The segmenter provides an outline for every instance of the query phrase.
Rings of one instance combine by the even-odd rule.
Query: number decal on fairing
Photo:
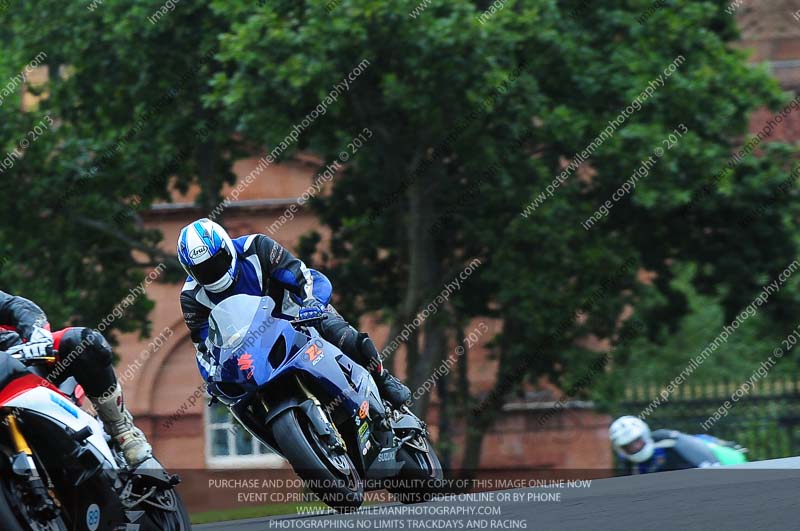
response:
[[[317,359],[323,352],[316,344],[313,344],[305,351],[307,355],[309,360],[315,365],[317,363],[314,363]]]
[[[364,400],[361,404],[358,411],[358,416],[360,419],[364,419],[368,416],[369,410],[369,406],[368,401]]]

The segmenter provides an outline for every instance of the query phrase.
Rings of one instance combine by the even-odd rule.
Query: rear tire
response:
[[[191,526],[190,519],[180,496],[176,490],[172,489],[162,493],[161,496],[171,497],[177,508],[174,512],[157,509],[151,506],[142,505],[137,508],[140,510],[145,510],[148,516],[158,527],[161,531],[191,531]]]
[[[288,460],[299,477],[303,479],[309,489],[316,493],[324,503],[339,512],[350,512],[360,507],[364,499],[363,483],[348,454],[335,455],[312,431],[310,424],[304,415],[298,415],[295,409],[289,409],[274,419],[271,424],[272,432],[281,452]]]
[[[403,463],[403,467],[399,476],[393,480],[387,490],[394,494],[395,498],[403,504],[409,504],[429,501],[443,492],[445,485],[441,463],[430,441],[424,435],[419,435],[417,441],[423,440],[428,450],[424,451],[408,445],[401,446],[397,453],[397,460]]]

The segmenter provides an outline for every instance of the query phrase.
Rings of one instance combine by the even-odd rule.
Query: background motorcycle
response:
[[[252,435],[283,455],[309,488],[332,508],[342,511],[358,508],[363,502],[365,490],[388,488],[401,502],[410,503],[428,499],[441,488],[442,474],[440,462],[430,442],[426,425],[405,406],[398,410],[381,400],[376,384],[368,371],[353,361],[309,326],[322,318],[289,321],[273,316],[275,302],[269,297],[234,295],[216,306],[210,315],[208,345],[218,362],[209,384],[210,393],[229,408],[231,412]]]
[[[746,454],[749,450],[734,442],[723,440],[707,434],[698,434],[693,436],[702,441],[710,449],[717,459],[721,466],[725,466],[741,464],[747,462]]]
[[[192,529],[181,499],[174,488],[179,478],[167,474],[154,457],[131,471],[126,465],[122,453],[97,420],[79,407],[83,399],[82,388],[70,377],[58,389],[44,378],[47,366],[55,363],[55,356],[28,361],[30,368],[6,353],[0,353],[0,497],[0,527],[5,531],[68,530],[72,531],[121,530],[135,529],[139,531],[155,530],[182,531]]]

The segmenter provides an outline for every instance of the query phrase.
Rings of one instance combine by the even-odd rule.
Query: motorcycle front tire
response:
[[[294,409],[288,409],[272,421],[271,426],[273,435],[279,446],[280,450],[306,485],[327,505],[339,512],[350,512],[360,507],[364,500],[363,483],[347,454],[337,457],[349,463],[350,474],[343,474],[331,461],[330,453],[325,444],[315,436],[309,421],[301,411]]]

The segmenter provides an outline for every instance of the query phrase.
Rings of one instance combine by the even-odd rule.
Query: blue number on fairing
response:
[[[53,394],[50,394],[50,398],[52,402],[53,402],[77,419],[79,416],[77,410],[65,401]]]

